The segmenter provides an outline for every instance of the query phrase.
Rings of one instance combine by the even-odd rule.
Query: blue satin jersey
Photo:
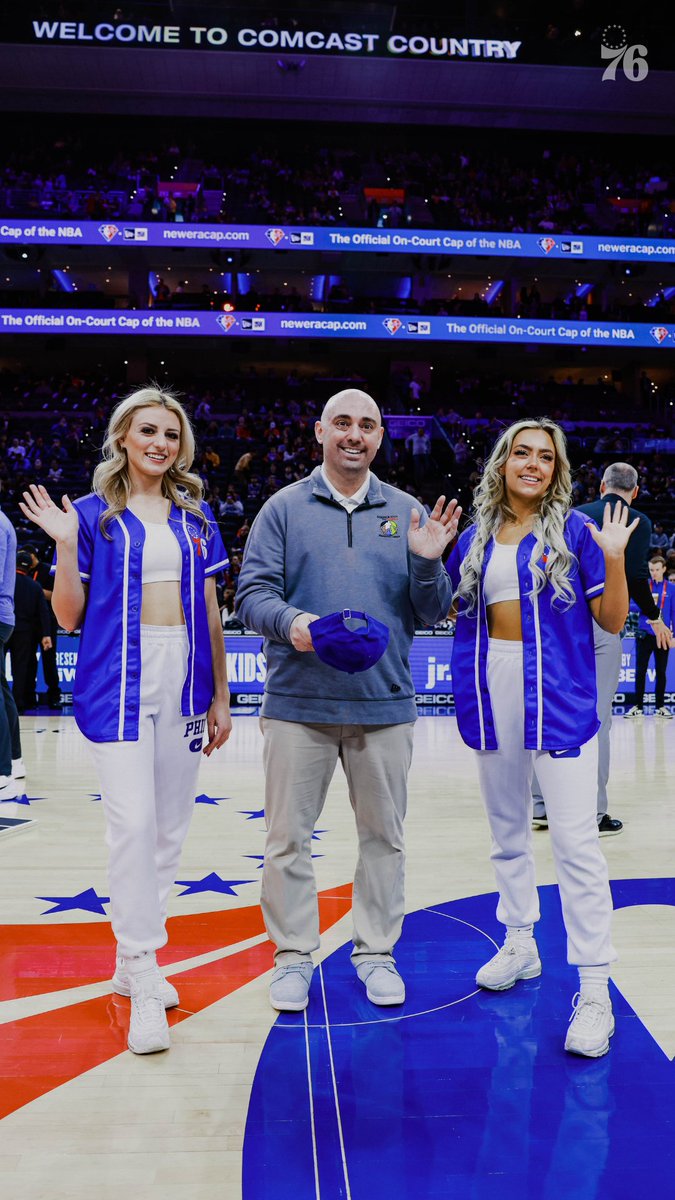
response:
[[[575,558],[570,577],[576,601],[569,607],[557,599],[549,583],[539,594],[533,592],[529,562],[535,542],[534,534],[529,534],[518,543],[517,560],[521,607],[525,707],[524,746],[528,749],[548,751],[575,748],[592,738],[598,729],[596,683],[592,617],[588,602],[604,590],[605,571],[604,556],[587,529],[587,518],[571,510],[565,524],[565,539]],[[498,749],[487,679],[488,631],[483,581],[494,544],[492,540],[486,546],[476,608],[469,614],[465,600],[460,601],[453,649],[452,678],[459,731],[464,741],[477,751]],[[446,565],[455,591],[459,583],[461,563],[468,551],[475,531],[473,526],[462,533]]]
[[[93,742],[134,741],[138,739],[140,700],[141,644],[142,559],[145,534],[142,522],[127,508],[108,523],[106,538],[100,530],[100,518],[108,505],[94,493],[75,501],[79,519],[78,558],[80,575],[88,590],[73,691],[74,714],[79,728]],[[185,717],[204,713],[212,702],[214,685],[204,582],[228,567],[228,558],[216,521],[207,503],[201,503],[206,525],[185,509],[172,505],[168,522],[180,545],[182,562],[180,588],[189,646],[187,671],[180,699],[180,713]]]

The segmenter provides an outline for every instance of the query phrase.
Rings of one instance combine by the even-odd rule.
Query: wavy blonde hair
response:
[[[190,471],[195,455],[195,439],[189,419],[183,407],[174,394],[157,386],[150,385],[132,393],[118,404],[111,414],[102,449],[102,460],[94,470],[92,486],[94,492],[106,502],[107,507],[101,518],[100,526],[104,536],[111,536],[106,532],[108,523],[127,507],[131,491],[127,455],[122,442],[128,432],[135,413],[141,409],[151,407],[161,407],[176,416],[180,429],[179,449],[175,461],[162,478],[162,493],[176,505],[190,512],[204,524],[205,520],[200,504],[203,494],[203,485],[199,476]]]
[[[565,435],[561,427],[548,417],[516,421],[501,434],[485,464],[483,476],[474,493],[473,516],[476,529],[469,551],[462,563],[460,581],[453,601],[465,598],[469,610],[475,609],[485,550],[490,539],[507,522],[518,519],[506,500],[505,478],[501,471],[510,455],[516,438],[525,430],[538,429],[547,433],[554,445],[555,459],[552,481],[541,502],[533,524],[535,543],[529,562],[533,578],[533,596],[542,591],[549,582],[557,599],[567,606],[574,604],[575,596],[569,577],[575,558],[564,539],[564,529],[571,502],[572,479]],[[539,565],[546,550],[547,558],[544,569]]]

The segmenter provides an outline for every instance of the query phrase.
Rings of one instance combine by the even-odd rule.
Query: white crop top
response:
[[[170,581],[180,582],[182,562],[180,546],[168,523],[163,524],[143,522],[145,534],[142,563],[142,584]]]
[[[502,545],[493,538],[493,551],[486,569],[483,584],[483,592],[486,605],[512,600],[520,600],[520,593],[517,566],[517,556],[518,544],[508,545]]]

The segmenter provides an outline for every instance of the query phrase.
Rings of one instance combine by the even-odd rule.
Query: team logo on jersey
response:
[[[387,516],[380,524],[379,536],[384,537],[396,538],[400,537],[399,528],[399,520],[398,516]]]
[[[650,334],[657,344],[661,345],[668,336],[669,336],[668,329],[662,326],[656,326],[650,329]]]
[[[237,322],[236,318],[231,314],[223,314],[218,316],[217,323],[226,334]]]
[[[188,525],[187,530],[191,540],[195,546],[197,557],[204,558],[206,557],[207,545],[206,540],[200,532],[192,525]]]
[[[286,236],[283,230],[279,228],[271,228],[266,230],[266,236],[273,245],[273,246],[277,246]]]
[[[557,244],[555,239],[551,237],[544,237],[539,239],[538,240],[538,244],[545,254],[549,254],[550,252]]]
[[[391,335],[395,335],[402,326],[402,321],[397,318],[388,318],[383,321],[383,325]]]
[[[109,224],[104,224],[98,227],[99,232],[106,242],[111,242],[120,231],[118,227],[114,224],[108,223]]]

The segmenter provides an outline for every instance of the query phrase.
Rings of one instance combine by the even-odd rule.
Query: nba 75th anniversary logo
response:
[[[602,60],[611,60],[602,75],[602,81],[617,81],[617,70],[621,68],[626,79],[633,82],[642,82],[648,75],[647,46],[637,43],[628,46],[628,37],[625,27],[619,24],[611,24],[606,26],[602,33],[601,56]]]

